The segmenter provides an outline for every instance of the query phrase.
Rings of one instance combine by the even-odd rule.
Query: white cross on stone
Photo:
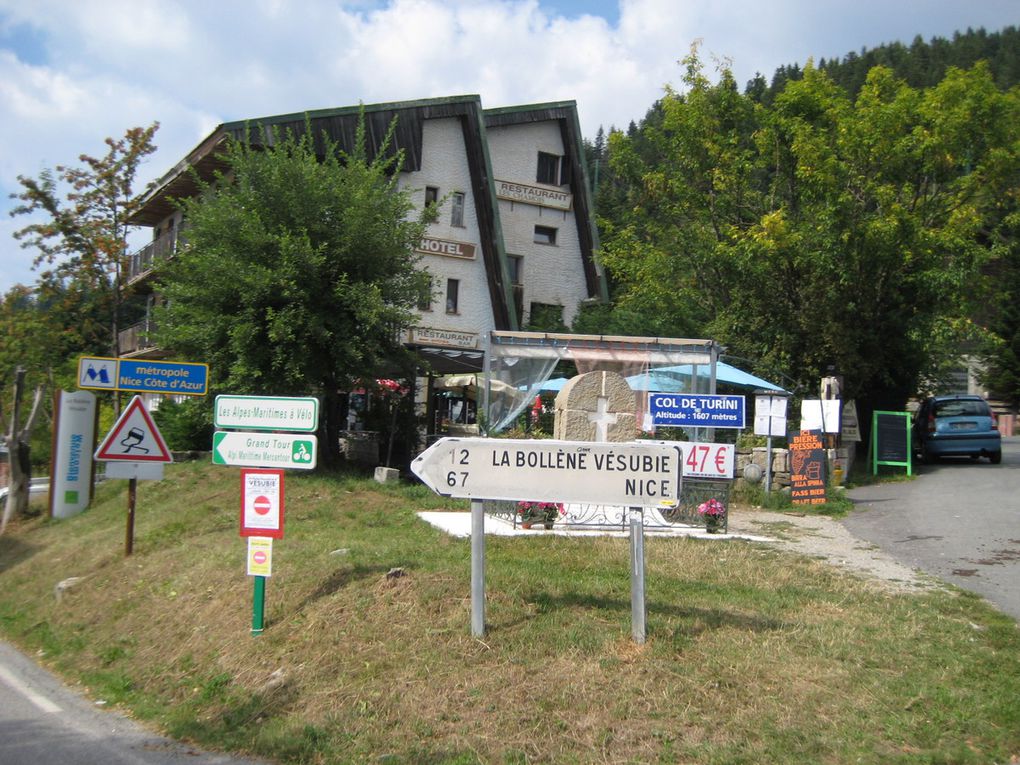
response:
[[[599,396],[597,399],[597,408],[595,413],[589,413],[588,420],[596,425],[596,437],[594,441],[604,443],[608,441],[608,426],[617,423],[617,414],[608,412],[609,402],[608,396]]]

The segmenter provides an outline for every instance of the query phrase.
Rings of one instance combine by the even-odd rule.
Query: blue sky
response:
[[[488,107],[557,100],[576,100],[584,132],[590,138],[600,125],[622,127],[641,118],[667,85],[679,83],[679,61],[699,39],[704,62],[728,61],[741,85],[759,71],[769,77],[779,65],[836,57],[887,42],[951,35],[968,27],[996,30],[1020,23],[1019,0],[730,0],[286,0],[0,0],[0,290],[35,280],[31,251],[22,250],[11,234],[29,221],[8,216],[19,175],[34,176],[59,164],[74,164],[79,153],[102,155],[106,136],[120,137],[127,128],[159,121],[158,150],[139,171],[139,187],[165,173],[220,122],[345,105],[477,93]]]

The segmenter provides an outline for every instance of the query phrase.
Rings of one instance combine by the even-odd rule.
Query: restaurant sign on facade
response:
[[[464,332],[426,327],[412,327],[409,333],[410,344],[423,345],[438,345],[472,349],[477,347],[478,337],[477,333]]]
[[[497,197],[503,199],[531,204],[560,210],[569,211],[572,206],[572,195],[553,189],[532,186],[508,181],[496,180],[495,184]]]

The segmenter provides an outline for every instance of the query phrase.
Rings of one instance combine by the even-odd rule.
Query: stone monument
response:
[[[597,371],[580,375],[569,380],[555,398],[554,438],[560,440],[602,442],[628,442],[634,440],[637,430],[635,394],[623,376],[613,372]]]
[[[598,442],[629,442],[634,440],[637,430],[635,394],[623,376],[613,372],[597,371],[580,375],[568,381],[555,399],[554,438],[559,440]],[[632,638],[639,644],[645,643],[646,634],[644,523],[642,508],[632,508],[629,513],[630,541],[632,625]],[[623,520],[628,512],[627,508],[619,508]],[[568,519],[572,511],[568,508]]]

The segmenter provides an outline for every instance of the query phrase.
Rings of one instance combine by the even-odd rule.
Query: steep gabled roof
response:
[[[487,127],[501,127],[555,120],[559,125],[566,158],[570,164],[571,188],[588,293],[608,302],[608,284],[597,263],[595,255],[599,247],[595,212],[592,206],[591,186],[588,178],[583,141],[575,101],[564,101],[488,109],[484,113]]]
[[[256,145],[271,146],[281,133],[300,135],[310,130],[320,151],[326,138],[348,153],[354,149],[360,117],[364,113],[366,149],[370,159],[383,147],[387,133],[394,131],[387,153],[393,156],[402,151],[401,172],[419,171],[422,165],[424,120],[450,118],[460,120],[479,228],[480,248],[485,265],[495,327],[507,330],[518,330],[509,266],[504,246],[486,131],[487,126],[505,126],[552,120],[558,121],[571,170],[572,186],[588,294],[605,300],[608,296],[605,279],[596,266],[594,255],[598,245],[593,212],[589,203],[587,172],[575,103],[571,101],[482,110],[479,95],[464,95],[440,98],[351,106],[255,118],[221,124],[173,168],[141,196],[139,208],[128,221],[135,225],[155,226],[174,211],[174,200],[197,195],[201,183],[209,181],[227,168],[221,156],[224,143],[230,140],[246,140]]]

